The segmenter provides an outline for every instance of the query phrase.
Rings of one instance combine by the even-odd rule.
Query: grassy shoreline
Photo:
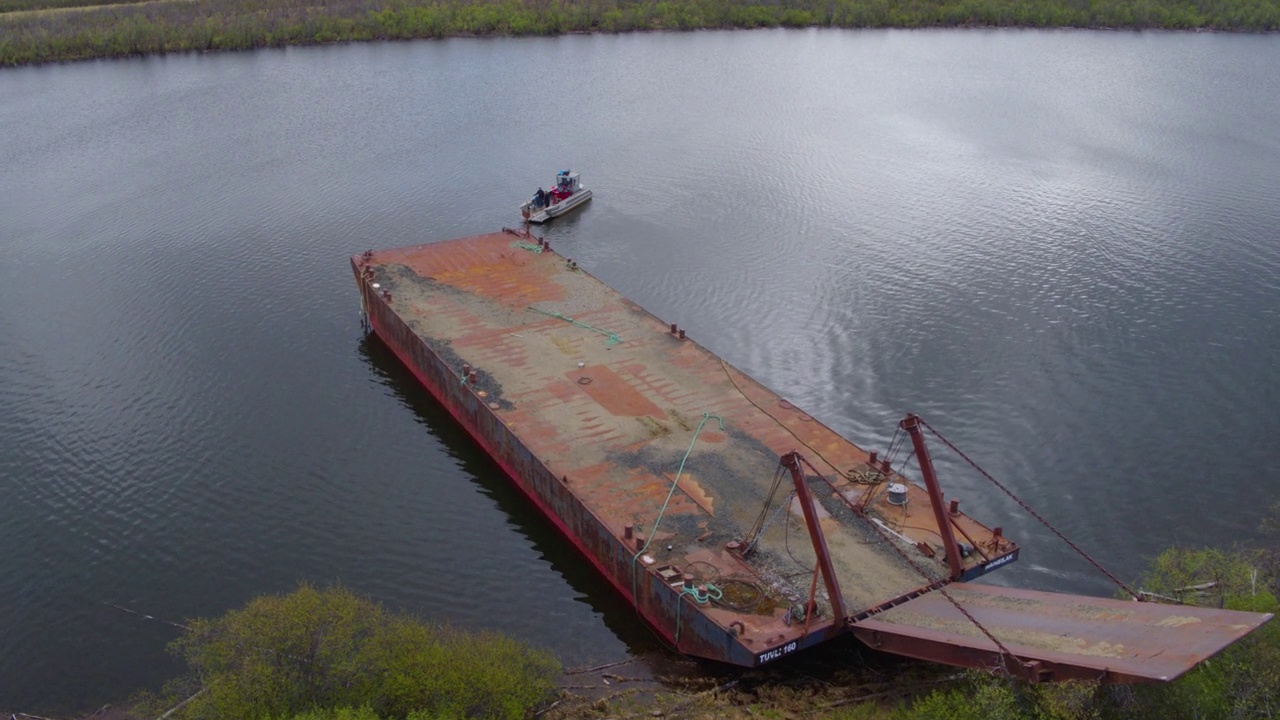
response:
[[[581,32],[614,33],[653,30],[681,30],[780,27],[893,28],[986,27],[1210,30],[1262,32],[1280,31],[1280,0],[599,0],[149,0],[0,0],[0,67],[86,59],[178,52],[230,50],[339,42],[477,36],[556,35]]]
[[[759,668],[713,668],[687,658],[676,659],[687,669],[635,676],[623,666],[644,662],[638,657],[569,670],[548,652],[495,632],[461,630],[390,610],[339,585],[319,590],[304,583],[290,594],[260,596],[219,617],[190,619],[169,649],[186,660],[187,672],[170,680],[158,693],[144,690],[123,706],[106,705],[81,716],[84,720],[142,720],[159,716],[176,720],[440,720],[445,717],[484,720],[594,720],[601,718],[679,717],[691,720],[754,720],[758,718],[811,718],[815,720],[1173,720],[1280,717],[1280,619],[1274,619],[1170,683],[1113,684],[1091,679],[1030,684],[988,669],[960,670],[902,658],[877,659],[829,645],[809,650],[807,662],[796,658]],[[1264,539],[1262,548],[1170,548],[1155,558],[1135,585],[1160,602],[1280,614],[1280,512],[1279,504],[1272,506],[1259,529]]]

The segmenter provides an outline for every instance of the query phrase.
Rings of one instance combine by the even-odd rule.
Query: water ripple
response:
[[[170,635],[123,621],[99,602],[118,602],[173,618],[220,613],[257,594],[334,581],[435,619],[497,627],[552,647],[567,659],[605,660],[655,647],[643,627],[383,349],[361,339],[346,256],[364,249],[431,241],[514,224],[514,206],[561,167],[580,169],[597,196],[585,210],[544,229],[559,250],[849,437],[882,449],[904,411],[918,411],[1125,577],[1171,542],[1222,543],[1250,537],[1261,509],[1275,501],[1276,367],[1280,362],[1280,179],[1279,108],[1266,83],[1280,72],[1280,55],[1269,38],[1095,33],[769,31],[357,45],[20,69],[0,73],[0,161],[0,492],[0,697],[30,711],[66,715],[160,683],[175,670],[162,648]],[[1025,543],[1024,561],[994,579],[1053,589],[1108,592],[1049,535],[953,457],[938,453],[948,492]],[[558,94],[529,94],[529,67],[578,66]]]

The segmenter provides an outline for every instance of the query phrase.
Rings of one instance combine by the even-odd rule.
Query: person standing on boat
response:
[[[535,196],[535,207],[542,208],[545,204],[546,194],[540,186]]]

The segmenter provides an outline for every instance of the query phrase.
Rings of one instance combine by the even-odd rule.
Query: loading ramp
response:
[[[890,653],[962,667],[999,668],[1033,681],[1089,679],[1112,683],[1157,682],[1173,680],[1269,621],[1273,615],[1212,608],[1071,595],[970,583],[953,583],[851,624],[852,632],[869,646]],[[999,645],[980,629],[985,628]],[[973,617],[966,618],[960,606]]]

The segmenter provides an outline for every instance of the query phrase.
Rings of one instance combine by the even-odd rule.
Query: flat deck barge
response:
[[[661,637],[681,653],[743,666],[764,664],[847,632],[890,652],[959,665],[1003,663],[1031,678],[1102,677],[1113,680],[1160,680],[1175,676],[1261,624],[1270,616],[1144,604],[994,588],[968,581],[1018,558],[1017,544],[948,503],[929,472],[924,487],[905,480],[887,461],[858,447],[685,335],[676,325],[657,318],[524,231],[506,231],[438,243],[363,253],[351,258],[367,323],[405,365]],[[916,441],[919,431],[910,415],[902,426]]]

